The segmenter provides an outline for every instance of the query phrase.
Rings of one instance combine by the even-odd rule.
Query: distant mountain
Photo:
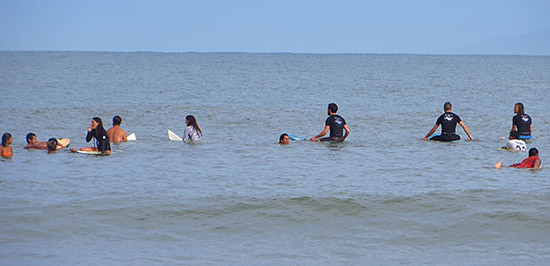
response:
[[[517,36],[499,37],[495,37],[480,41],[476,43],[459,48],[451,52],[454,54],[495,54],[518,55],[550,55],[550,28],[544,30]]]

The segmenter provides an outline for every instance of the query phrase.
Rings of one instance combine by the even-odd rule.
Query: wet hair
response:
[[[331,103],[328,105],[328,109],[333,113],[337,113],[338,109],[338,107],[335,103]]]
[[[452,108],[452,104],[450,102],[446,102],[444,105],[444,110],[447,111],[451,110]]]
[[[194,116],[191,115],[187,115],[189,116],[186,116],[186,124],[187,126],[191,126],[196,130],[202,135],[202,132]]]
[[[7,147],[7,144],[8,140],[13,136],[9,133],[4,133],[2,136],[2,140],[1,144],[3,147]]]
[[[279,139],[279,143],[283,143],[282,142],[285,136],[289,136],[288,135],[287,133],[282,133],[284,134],[281,134]]]
[[[56,150],[58,142],[57,139],[53,138],[50,138],[47,143],[47,147],[49,152],[52,152]]]
[[[100,136],[105,135],[107,135],[107,133],[103,126],[103,124],[101,118],[97,117],[95,117],[92,119],[98,123],[98,125],[96,129],[96,136],[95,134],[96,139],[100,139]]]
[[[117,115],[118,116],[114,116],[113,119],[113,125],[120,125],[122,121],[122,118],[121,117]]]
[[[26,140],[28,144],[30,144],[30,140],[34,137],[35,137],[37,136],[33,133],[31,132],[26,135]]]
[[[523,104],[518,102],[518,103],[515,104],[518,108],[517,114],[521,115],[525,114],[524,107],[524,105]]]
[[[535,148],[531,148],[529,151],[529,157],[534,156],[536,156],[538,154],[538,150]]]
[[[520,135],[518,131],[511,131],[509,135],[512,139],[519,139]]]

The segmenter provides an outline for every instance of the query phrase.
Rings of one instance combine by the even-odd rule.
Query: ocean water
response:
[[[13,159],[0,161],[0,265],[435,265],[550,265],[550,159],[550,56],[454,56],[349,54],[333,55],[299,54],[43,52],[0,52],[0,131],[13,134]],[[63,150],[51,155],[42,150],[24,150],[26,133],[35,132],[41,142],[51,137],[70,138],[72,148],[86,147],[85,135],[92,116],[101,116],[107,129],[114,114],[123,117],[122,128],[138,136],[135,142],[112,144],[113,154],[107,157],[76,154]],[[505,144],[516,102],[523,102],[533,120],[534,138],[526,146],[539,148],[543,169],[493,169],[497,160],[506,165],[522,161],[527,154],[497,149]],[[336,102],[352,133],[344,144],[294,141],[288,147],[276,144],[282,132],[311,137],[322,131],[328,102]],[[453,102],[453,111],[462,118],[475,140],[444,143],[421,141],[441,113],[444,101]],[[193,145],[168,141],[167,129],[183,135],[185,115],[194,114],[204,134],[204,143]],[[466,135],[459,126],[456,133]]]

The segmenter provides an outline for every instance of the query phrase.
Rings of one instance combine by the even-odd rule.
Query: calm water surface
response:
[[[549,265],[550,261],[550,172],[545,166],[550,162],[550,57],[504,56],[352,55],[198,53],[0,52],[0,131],[13,133],[14,158],[0,161],[0,265],[164,265],[390,265],[407,264],[468,265]],[[51,137],[70,138],[73,149],[87,146],[85,135],[92,116],[102,117],[106,127],[114,115],[123,116],[122,128],[137,135],[137,141],[112,145],[113,154],[105,158],[64,152],[48,155],[44,150],[24,150],[26,133],[33,131],[42,142]],[[527,154],[499,150],[510,127],[515,102],[523,102],[534,123],[534,139],[526,146],[538,148],[544,165],[540,170],[492,169],[499,159],[506,165],[521,161]],[[346,143],[291,142],[287,147],[275,144],[283,131],[310,138],[323,130],[327,104],[336,101],[352,132]],[[445,101],[452,101],[454,110],[468,126],[475,140],[447,143],[420,141],[433,125]],[[167,141],[167,129],[182,135],[187,114],[195,115],[204,133],[204,143],[193,145]],[[456,132],[466,136],[460,127]]]

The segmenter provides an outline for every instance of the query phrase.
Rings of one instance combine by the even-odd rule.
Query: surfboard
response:
[[[136,141],[136,137],[135,133],[131,133],[131,134],[127,136],[127,140],[130,141]]]
[[[100,155],[102,155],[101,151],[89,151],[77,150],[76,152],[78,153],[85,154]],[[108,155],[107,153],[106,155]]]
[[[67,147],[70,143],[70,139],[65,138],[61,138],[57,140],[59,145],[63,146],[61,147],[63,148]]]
[[[293,141],[300,140],[309,140],[306,138],[297,136],[292,134],[288,134],[290,140],[295,140]]]
[[[533,139],[533,136],[532,135],[526,136],[521,135],[520,134],[519,139],[523,139],[521,140],[526,139]]]
[[[183,139],[176,134],[170,130],[168,130],[168,136],[169,140],[174,141],[183,141]]]

